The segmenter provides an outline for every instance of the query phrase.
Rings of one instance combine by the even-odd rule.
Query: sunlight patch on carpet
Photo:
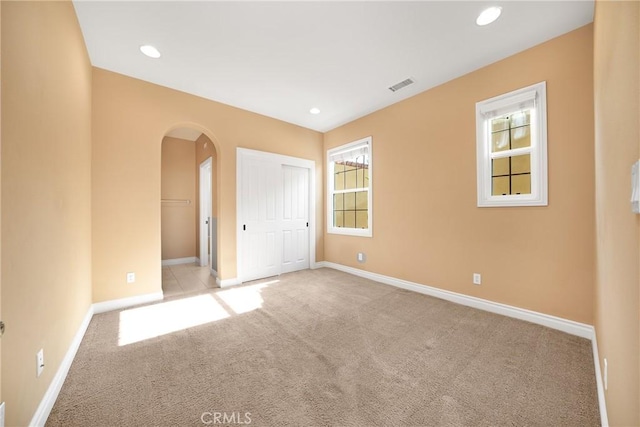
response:
[[[119,320],[119,347],[138,342],[223,319],[228,318],[230,314],[210,295],[201,295],[122,311]]]
[[[280,280],[275,280],[258,284],[231,289],[219,292],[216,295],[224,301],[236,314],[240,314],[252,311],[261,308],[264,301],[263,300],[260,294],[262,289],[267,287],[272,284],[276,283]]]

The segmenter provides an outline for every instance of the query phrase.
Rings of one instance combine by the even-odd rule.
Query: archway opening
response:
[[[162,287],[164,295],[168,297],[202,291],[216,286],[219,261],[217,232],[218,228],[217,183],[216,177],[217,165],[217,152],[214,144],[210,138],[200,130],[193,127],[179,127],[168,132],[162,139],[161,158],[161,243],[162,269]]]

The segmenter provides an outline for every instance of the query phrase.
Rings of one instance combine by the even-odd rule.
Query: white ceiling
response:
[[[593,21],[593,1],[478,1],[376,1],[322,2],[300,1],[269,2],[159,1],[74,1],[92,65],[324,132]],[[476,26],[475,20],[479,12],[489,5],[500,5],[504,11],[498,21],[486,27]],[[139,52],[139,45],[152,44],[162,52],[161,59],[150,59]],[[409,77],[417,82],[395,93],[387,88]],[[311,107],[318,107],[322,112],[316,116],[309,113]]]

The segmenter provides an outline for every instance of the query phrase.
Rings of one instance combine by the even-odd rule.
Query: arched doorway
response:
[[[217,153],[213,141],[202,130],[188,126],[175,128],[167,133],[162,140],[161,159],[161,243],[162,265],[162,287],[165,297],[177,296],[187,293],[202,291],[216,286],[216,277],[218,273],[218,250],[217,233],[218,209],[216,201],[217,193]]]

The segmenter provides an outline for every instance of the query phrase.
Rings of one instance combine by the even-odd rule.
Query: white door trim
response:
[[[242,260],[242,214],[243,210],[242,201],[242,175],[243,159],[250,157],[257,158],[267,162],[275,163],[309,169],[309,255],[310,265],[314,265],[316,257],[315,249],[316,245],[316,202],[315,161],[306,159],[238,147],[237,149],[236,176],[236,223],[237,233],[236,237],[237,255],[236,268],[237,266],[237,283],[243,283]]]
[[[200,164],[199,173],[199,243],[199,254],[200,266],[207,266],[209,263],[208,249],[210,244],[209,239],[210,234],[205,222],[211,215],[212,193],[211,195],[212,185],[211,181],[212,175],[212,158],[210,156]],[[203,185],[208,179],[208,185]],[[207,209],[207,203],[209,206],[209,212]],[[210,223],[210,218],[208,220]]]

